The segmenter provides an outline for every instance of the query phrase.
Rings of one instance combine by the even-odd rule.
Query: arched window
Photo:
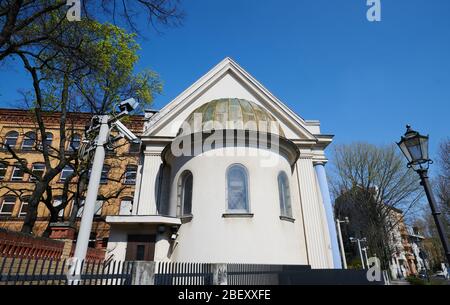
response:
[[[245,167],[239,164],[236,164],[229,167],[226,174],[227,176],[227,206],[228,212],[237,213],[249,213],[248,185],[248,178],[247,171]]]
[[[189,171],[184,171],[180,176],[178,182],[178,200],[179,212],[179,216],[188,216],[192,214],[192,201],[193,179],[193,174]]]
[[[74,151],[78,150],[78,149],[80,145],[81,140],[81,136],[78,134],[73,134],[70,141],[69,148],[68,150],[70,151]]]
[[[280,172],[278,176],[278,182],[279,194],[280,206],[281,216],[289,217],[292,218],[292,213],[291,202],[289,185],[289,181],[287,176],[285,172]]]
[[[17,141],[19,134],[17,131],[11,131],[6,134],[4,144],[6,149],[6,146],[8,146],[12,148],[14,148],[17,142]]]
[[[31,131],[26,133],[25,134],[22,144],[22,150],[32,150],[34,147],[36,139],[36,133]]]

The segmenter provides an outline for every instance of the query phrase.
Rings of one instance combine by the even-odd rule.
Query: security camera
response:
[[[178,233],[174,233],[171,235],[171,239],[173,240],[176,240],[178,236]]]
[[[130,112],[134,110],[138,107],[139,103],[133,98],[129,98],[129,99],[122,101],[119,105],[119,109],[123,112]]]
[[[114,124],[117,129],[121,135],[125,137],[128,140],[134,143],[140,143],[140,139],[131,131],[122,123],[120,121],[116,121]]]

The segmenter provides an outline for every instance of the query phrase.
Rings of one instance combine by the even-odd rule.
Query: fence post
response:
[[[61,256],[57,258],[66,259],[70,257],[70,256],[73,245],[73,241],[75,237],[75,233],[76,229],[67,222],[57,222],[49,224],[51,232],[49,237],[52,239],[59,240],[64,242],[64,246],[60,255]]]
[[[211,267],[212,269],[213,283],[211,284],[216,285],[227,285],[227,264],[219,263],[221,264],[212,264]]]
[[[131,263],[133,264],[132,268],[132,275],[131,273],[132,280],[131,284],[134,285],[154,285],[155,279],[155,269],[156,263],[152,261],[136,261]]]

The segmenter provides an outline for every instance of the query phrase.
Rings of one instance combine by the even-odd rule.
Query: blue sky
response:
[[[229,55],[280,99],[305,119],[317,119],[321,121],[323,132],[335,134],[335,143],[348,143],[354,141],[366,141],[377,144],[393,143],[404,133],[406,123],[411,123],[416,130],[430,134],[430,149],[434,155],[439,141],[449,136],[450,80],[450,0],[382,0],[382,22],[369,23],[366,18],[366,0],[295,0],[291,1],[247,0],[187,0],[181,2],[187,16],[182,27],[167,29],[161,35],[149,30],[146,40],[141,41],[140,61],[137,71],[148,67],[159,73],[164,83],[164,93],[156,99],[154,107],[159,109],[225,57]],[[12,63],[0,71],[0,107],[14,106],[19,96],[16,90],[30,86],[20,69]]]

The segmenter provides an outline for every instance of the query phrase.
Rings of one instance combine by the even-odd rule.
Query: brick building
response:
[[[4,145],[8,144],[16,152],[18,156],[26,161],[28,168],[34,172],[42,171],[45,167],[43,163],[43,155],[37,149],[41,143],[34,114],[28,110],[6,109],[0,109],[0,228],[16,231],[21,229],[27,210],[27,199],[31,194],[35,185],[33,177],[14,165],[18,161],[12,158],[11,153],[5,149]],[[133,200],[137,167],[139,156],[139,145],[131,144],[122,139],[116,143],[117,149],[108,151],[103,171],[99,195],[107,199],[97,201],[96,213],[92,231],[91,246],[105,248],[109,234],[109,225],[104,222],[106,215],[126,214],[130,210]],[[87,113],[69,113],[67,117],[65,150],[76,150],[80,145],[85,127],[91,119],[91,115]],[[60,140],[60,113],[45,113],[43,118],[47,134],[46,143],[51,147],[58,147]],[[52,180],[53,203],[56,207],[59,203],[64,180],[72,172],[68,166]],[[45,204],[39,203],[37,220],[33,230],[34,235],[42,235],[47,227],[49,220],[49,212]],[[127,127],[137,134],[141,133],[144,121],[143,116],[130,116],[126,123]],[[74,204],[70,202],[58,215],[60,222],[68,221]],[[77,178],[69,184],[70,190],[75,191],[77,186]],[[82,208],[76,215],[75,227],[77,226],[82,212]],[[59,161],[55,158],[51,158],[52,167]]]

